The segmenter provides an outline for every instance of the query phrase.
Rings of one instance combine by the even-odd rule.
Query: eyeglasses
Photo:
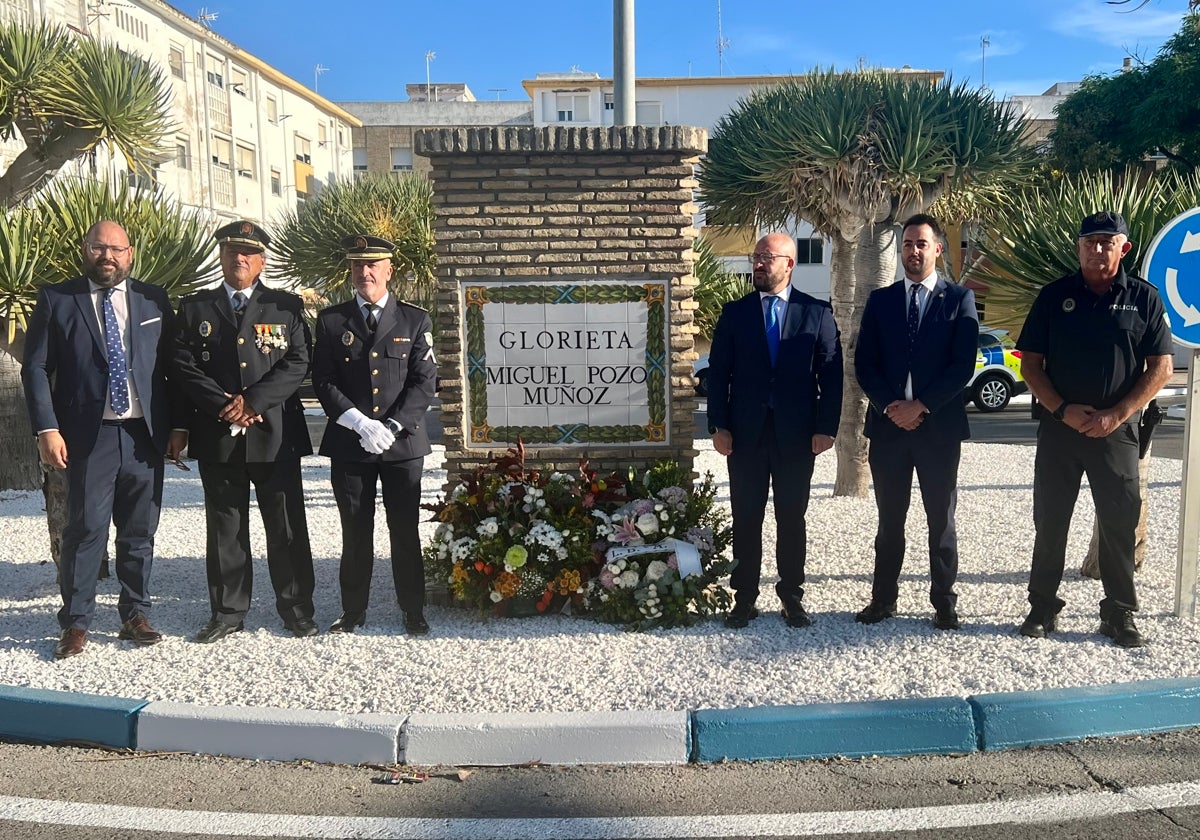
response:
[[[769,262],[779,258],[786,259],[791,259],[786,255],[781,255],[764,252],[757,252],[750,255],[751,263]]]
[[[101,256],[110,251],[116,257],[120,257],[130,250],[132,246],[123,246],[107,245],[92,243],[85,243],[86,250],[93,256]]]

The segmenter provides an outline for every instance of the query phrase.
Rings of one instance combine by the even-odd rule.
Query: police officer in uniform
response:
[[[431,452],[424,419],[435,392],[436,368],[431,347],[431,319],[426,311],[398,300],[389,292],[394,244],[382,238],[355,234],[342,240],[356,294],[353,299],[320,311],[317,322],[313,369],[313,386],[329,420],[318,452],[331,458],[331,484],[340,514],[343,545],[339,570],[343,613],[330,628],[331,632],[352,632],[365,623],[374,557],[374,524],[377,484],[381,486],[389,533],[393,579],[407,634],[420,636],[430,630],[424,616],[425,578],[418,529],[423,457]]]
[[[1034,514],[1035,538],[1029,586],[1030,613],[1019,629],[1023,635],[1040,639],[1056,629],[1056,616],[1066,603],[1056,595],[1064,570],[1068,530],[1083,474],[1087,474],[1095,504],[1099,535],[1099,567],[1105,596],[1100,603],[1100,632],[1122,647],[1138,647],[1145,643],[1132,618],[1138,606],[1133,577],[1135,530],[1141,506],[1138,476],[1138,423],[1141,411],[1172,373],[1172,343],[1163,303],[1154,286],[1124,272],[1120,259],[1131,249],[1126,222],[1117,212],[1101,211],[1082,219],[1076,247],[1081,270],[1045,286],[1037,297],[1020,333],[1021,373],[1042,408],[1034,472]]]
[[[298,638],[317,634],[313,613],[314,572],[302,491],[300,459],[312,451],[298,390],[309,368],[311,340],[299,296],[265,286],[260,280],[269,236],[251,221],[238,221],[216,230],[224,284],[187,297],[180,303],[174,355],[174,374],[190,402],[189,453],[197,460],[204,491],[207,529],[206,567],[211,605],[210,621],[197,633],[196,641],[209,644],[241,630],[251,601],[252,567],[249,532],[249,495],[252,482],[266,533],[268,565],[278,611],[286,628]]]

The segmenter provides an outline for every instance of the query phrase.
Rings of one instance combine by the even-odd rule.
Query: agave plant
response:
[[[718,122],[700,178],[702,199],[713,222],[783,226],[792,218],[803,219],[832,240],[830,299],[843,336],[852,337],[869,291],[893,281],[896,271],[895,225],[912,213],[930,208],[938,199],[966,214],[973,202],[963,199],[1027,179],[1033,167],[1033,151],[1024,144],[1024,121],[1013,110],[984,93],[947,80],[934,82],[922,74],[877,72],[837,73],[830,69],[754,93]],[[861,433],[866,402],[853,375],[853,342],[847,339],[847,374],[841,427],[837,437],[838,469],[835,495],[866,495],[866,445]]]
[[[269,269],[273,275],[291,279],[333,301],[344,299],[353,293],[340,241],[345,236],[359,233],[383,237],[397,245],[393,264],[397,295],[424,308],[432,309],[436,285],[434,276],[435,258],[432,225],[432,186],[423,176],[403,172],[400,176],[370,176],[334,182],[294,211],[288,211],[272,228],[274,257]]]
[[[32,26],[15,21],[0,22],[0,140],[22,139],[25,147],[0,178],[0,206],[13,207],[35,193],[67,163],[107,145],[119,153],[135,168],[161,157],[165,143],[175,130],[169,116],[170,91],[161,68],[110,43],[78,37],[60,26],[42,22]]]

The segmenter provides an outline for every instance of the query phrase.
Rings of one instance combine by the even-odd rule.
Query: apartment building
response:
[[[351,132],[360,125],[358,118],[209,29],[210,19],[196,19],[166,3],[151,0],[0,0],[0,18],[56,22],[85,37],[105,39],[162,67],[172,91],[172,116],[177,130],[162,158],[152,162],[150,175],[137,175],[120,156],[99,155],[94,165],[82,161],[72,165],[73,174],[102,176],[159,186],[182,203],[209,214],[214,227],[242,217],[265,223],[316,194],[326,184],[352,174]],[[10,143],[0,147],[0,170],[14,159],[20,147]]]

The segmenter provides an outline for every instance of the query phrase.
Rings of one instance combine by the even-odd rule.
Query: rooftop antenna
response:
[[[723,32],[721,2],[717,0],[717,39],[716,44],[719,62],[719,75],[724,75],[725,69],[725,52],[731,45],[730,40],[724,37]]]
[[[431,89],[430,76],[430,63],[436,59],[436,53],[430,50],[425,53],[426,74],[427,78],[426,87],[426,101],[430,101],[430,93]]]
[[[326,67],[319,63],[315,66],[314,73],[314,92],[318,92],[319,77],[324,73],[329,71],[331,68]]]
[[[506,88],[488,88],[489,92],[492,92],[496,94],[496,100],[498,101],[500,98],[500,93],[505,92],[509,89]]]
[[[985,35],[980,38],[981,54],[981,88],[986,90],[986,51],[988,46],[990,46],[990,39]]]
[[[210,23],[218,19],[218,12],[209,12],[208,7],[201,7],[196,16],[197,20],[207,29],[211,29]]]

